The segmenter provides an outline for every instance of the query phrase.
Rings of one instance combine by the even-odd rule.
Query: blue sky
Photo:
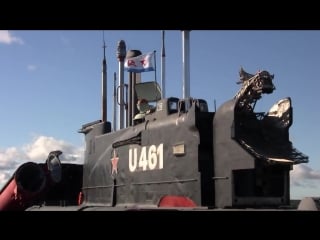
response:
[[[7,180],[21,163],[28,161],[43,162],[51,150],[59,149],[63,151],[63,161],[83,162],[84,136],[78,132],[82,125],[101,118],[101,66],[103,55],[103,31],[50,30],[46,31],[2,31],[0,33],[0,110],[1,114],[0,129],[0,189]],[[209,105],[209,110],[214,111],[214,99],[218,106],[235,95],[240,86],[235,83],[239,80],[238,73],[241,66],[249,73],[254,73],[260,70],[266,70],[275,75],[274,82],[276,89],[273,94],[264,96],[257,104],[256,110],[266,112],[279,100],[285,97],[291,97],[293,106],[293,124],[290,130],[290,138],[296,148],[309,156],[309,163],[297,165],[291,173],[291,198],[320,195],[320,152],[319,143],[320,129],[318,125],[320,118],[318,93],[320,85],[319,71],[320,67],[320,31],[279,31],[209,30],[205,31],[195,30],[190,32],[190,96],[205,99]],[[112,121],[112,106],[113,74],[118,71],[118,61],[116,57],[117,44],[119,40],[124,40],[128,50],[137,49],[144,53],[156,50],[157,64],[157,79],[160,83],[161,30],[139,31],[113,31],[105,30],[104,34],[106,43],[108,108],[107,119]],[[166,96],[182,97],[182,32],[177,30],[165,31],[166,61]],[[143,81],[154,80],[154,72],[142,74]]]

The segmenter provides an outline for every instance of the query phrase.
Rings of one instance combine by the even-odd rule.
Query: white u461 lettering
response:
[[[139,147],[131,148],[129,150],[129,170],[130,172],[141,171],[146,171],[150,170],[163,169],[163,143],[161,143],[161,144],[157,146],[155,145]]]

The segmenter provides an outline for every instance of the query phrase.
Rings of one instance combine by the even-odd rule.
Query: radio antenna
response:
[[[106,48],[104,36],[104,30],[103,32],[103,55],[102,72],[102,121],[105,122],[107,121],[107,100],[106,96],[107,88],[106,80],[107,76],[106,72],[107,68],[106,63],[105,48]]]

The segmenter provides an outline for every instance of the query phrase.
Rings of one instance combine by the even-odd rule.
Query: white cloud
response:
[[[0,43],[9,44],[17,43],[18,44],[22,44],[20,45],[24,44],[23,40],[20,38],[14,36],[7,30],[0,30]]]
[[[6,172],[0,172],[0,186],[3,186],[6,182],[7,183],[11,176],[10,177],[10,173],[9,173],[5,171]],[[0,188],[1,190],[1,187]]]
[[[52,151],[58,150],[62,151],[62,155],[60,155],[60,159],[62,163],[70,162],[78,164],[83,164],[83,147],[77,147],[73,145],[62,140],[58,140],[52,137],[44,136],[38,136],[33,139],[31,143],[25,145],[20,148],[15,147],[11,147],[6,149],[0,149],[0,190],[13,174],[16,169],[22,164],[26,162],[33,162],[44,163],[47,158],[49,153]]]
[[[58,140],[52,137],[42,136],[37,136],[31,144],[28,144],[23,147],[24,152],[28,158],[33,160],[34,161],[44,161],[47,157],[49,152],[53,151],[58,150],[62,151],[64,156],[63,159],[66,161],[79,162],[83,162],[82,152],[83,152],[82,148],[78,148],[62,140]],[[76,156],[78,157],[73,157]]]
[[[306,187],[313,188],[320,184],[318,183],[319,184],[314,183],[320,180],[320,171],[314,170],[308,166],[304,164],[300,164],[298,165],[294,165],[294,167],[290,174],[291,179],[291,183],[295,186],[300,187]]]
[[[21,160],[23,156],[24,155],[20,153],[18,149],[14,147],[10,147],[2,151],[0,149],[0,170],[9,170],[15,168],[19,162],[19,160]]]
[[[30,71],[34,71],[38,68],[36,67],[38,66],[34,65],[31,64],[27,66],[27,69]]]

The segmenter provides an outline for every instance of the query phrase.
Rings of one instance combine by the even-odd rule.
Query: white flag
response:
[[[137,73],[149,71],[155,71],[153,63],[154,59],[154,52],[150,52],[150,53],[145,54],[137,56],[138,57],[129,58],[125,59],[124,68],[129,72],[133,72]]]

